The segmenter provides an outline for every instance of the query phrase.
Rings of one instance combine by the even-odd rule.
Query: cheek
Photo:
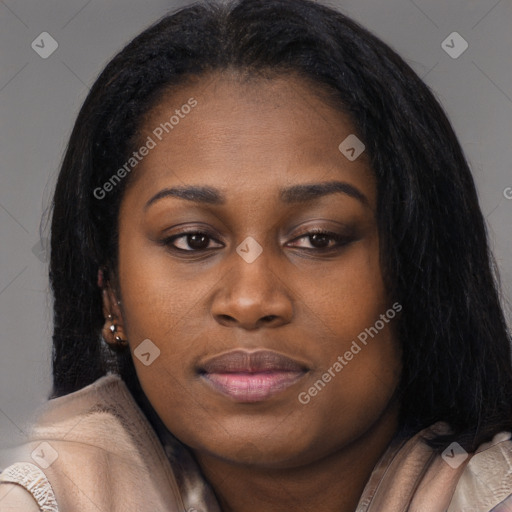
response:
[[[175,334],[187,321],[191,314],[195,314],[194,309],[205,297],[211,285],[208,279],[194,279],[175,266],[163,247],[159,247],[140,236],[126,237],[120,236],[120,246],[119,272],[120,276],[125,327],[129,339],[135,343],[147,338],[158,340],[159,344],[169,345],[175,343]],[[189,331],[189,336],[194,335],[193,331]],[[209,277],[204,272],[202,277]]]
[[[318,346],[317,357],[318,366],[300,391],[297,400],[303,409],[302,415],[312,431],[321,429],[325,436],[318,442],[327,450],[336,442],[346,443],[358,437],[377,421],[390,402],[399,382],[401,371],[401,351],[395,335],[398,314],[389,302],[382,277],[376,241],[371,241],[361,244],[350,253],[336,272],[322,278],[324,286],[320,301],[312,296],[310,300],[318,317],[322,319],[321,326],[324,338]]]
[[[401,360],[399,346],[389,326],[379,330],[373,326],[362,332],[363,336],[347,338],[337,346],[337,350],[333,351],[325,361],[325,365],[319,366],[309,382],[310,387],[304,390],[311,396],[311,403],[315,402],[320,408],[324,404],[329,403],[338,411],[351,412],[350,416],[372,414],[386,405],[396,389],[401,371]]]
[[[326,418],[333,433],[350,430],[355,433],[362,430],[376,419],[389,402],[398,384],[401,371],[401,353],[395,334],[398,313],[389,303],[382,277],[376,241],[370,241],[366,244],[361,244],[350,253],[336,272],[330,272],[328,276],[320,276],[324,287],[322,295],[310,298],[310,303],[317,317],[321,319],[324,337],[318,348],[318,365],[303,389],[299,402],[309,410],[308,415],[314,423],[316,417]]]
[[[337,261],[319,268],[309,286],[305,287],[301,291],[307,298],[308,306],[324,324],[325,331],[332,333],[334,340],[334,345],[339,345],[340,341],[353,338],[366,328],[372,326],[381,314],[385,313],[389,306],[389,302],[383,280],[380,265],[378,239],[374,236],[361,241],[352,247]]]
[[[136,237],[129,237],[120,235],[119,277],[121,284],[124,326],[138,377],[146,395],[161,416],[170,410],[189,411],[192,398],[188,387],[191,378],[195,378],[191,370],[196,356],[204,351],[204,337],[210,326],[211,319],[204,308],[204,301],[219,276],[213,272],[202,272],[202,279],[193,279],[191,270],[189,274],[176,270],[165,250]],[[159,355],[147,367],[138,356],[138,348],[144,340],[150,340],[156,348],[148,347]]]

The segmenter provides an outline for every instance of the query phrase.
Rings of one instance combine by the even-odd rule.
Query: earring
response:
[[[110,335],[107,340],[104,336],[104,338],[107,343],[112,349],[117,351],[124,350],[128,345],[128,340],[122,338],[117,334],[117,326],[114,322],[113,316],[110,313],[107,317],[107,321],[111,324],[108,328]],[[107,327],[105,323],[104,329]]]

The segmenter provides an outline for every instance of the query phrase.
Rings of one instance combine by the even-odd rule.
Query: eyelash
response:
[[[350,236],[344,236],[337,233],[318,228],[315,228],[301,234],[292,240],[293,241],[299,240],[317,235],[325,236],[332,240],[335,240],[336,244],[334,246],[321,248],[301,248],[304,250],[310,252],[315,252],[319,253],[324,252],[330,252],[339,250],[344,246],[351,242],[354,238]],[[188,253],[192,254],[197,253],[203,253],[214,249],[197,249],[187,250],[174,247],[172,243],[181,238],[185,238],[190,235],[203,235],[209,238],[208,239],[216,241],[212,234],[205,230],[191,230],[189,231],[184,231],[178,234],[173,235],[162,240],[161,244],[167,247],[172,251],[182,253]]]

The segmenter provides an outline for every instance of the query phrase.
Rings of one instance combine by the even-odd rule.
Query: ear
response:
[[[121,338],[126,339],[126,335],[124,329],[124,322],[122,313],[117,296],[110,282],[110,281],[104,279],[103,272],[100,268],[98,272],[98,284],[102,290],[102,300],[103,314],[105,318],[105,322],[102,333],[106,341],[114,342],[114,334],[109,330],[112,323],[116,326],[116,334],[120,336]],[[112,319],[107,318],[112,314]]]

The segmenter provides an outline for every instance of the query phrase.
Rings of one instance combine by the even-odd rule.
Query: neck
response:
[[[315,510],[315,512],[352,512],[356,509],[365,486],[375,466],[390,444],[397,429],[397,407],[393,405],[388,408],[374,425],[361,436],[325,457],[317,459],[307,464],[284,468],[271,468],[254,465],[242,465],[202,452],[193,452],[204,475],[214,490],[223,512],[259,512],[263,510],[270,512]]]

